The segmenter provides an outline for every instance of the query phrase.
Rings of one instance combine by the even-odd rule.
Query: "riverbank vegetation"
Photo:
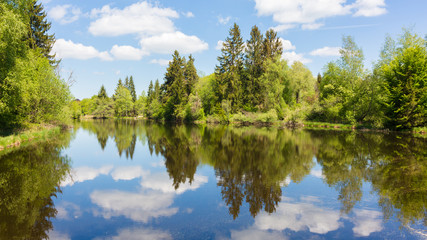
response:
[[[24,0],[20,1],[0,1],[0,118],[1,134],[15,134],[33,128],[45,125],[62,125],[70,119],[69,103],[72,99],[68,84],[58,75],[58,62],[51,53],[51,49],[55,41],[54,35],[49,32],[50,24],[46,19],[46,14],[41,3],[34,0]]]
[[[351,36],[344,36],[339,59],[326,64],[323,73],[314,77],[311,71],[300,62],[289,63],[281,57],[283,49],[281,40],[273,30],[269,30],[263,35],[257,26],[253,27],[250,33],[250,39],[246,41],[242,39],[239,26],[234,24],[223,44],[214,73],[206,76],[199,76],[194,65],[195,60],[191,55],[186,58],[175,51],[165,73],[163,83],[151,81],[147,93],[136,96],[133,78],[127,77],[124,86],[120,79],[113,96],[109,99],[103,86],[98,94],[89,99],[73,102],[71,107],[76,118],[82,115],[92,115],[96,117],[124,117],[143,116],[150,119],[172,121],[238,123],[248,124],[267,123],[287,124],[292,126],[315,123],[329,123],[334,126],[345,126],[351,129],[361,125],[365,128],[383,128],[395,130],[410,129],[425,129],[427,121],[427,47],[426,40],[405,28],[397,40],[387,36],[378,61],[369,70],[364,64],[364,56],[362,50]]]

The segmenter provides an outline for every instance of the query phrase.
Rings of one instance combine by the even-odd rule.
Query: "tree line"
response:
[[[426,40],[406,28],[397,40],[387,37],[378,60],[370,71],[365,67],[363,52],[351,36],[344,36],[339,59],[328,63],[324,67],[324,71],[315,78],[309,69],[303,63],[296,61],[290,66],[282,56],[283,50],[282,42],[275,31],[269,30],[262,34],[257,26],[252,27],[249,40],[244,41],[238,25],[234,24],[223,44],[217,65],[213,74],[200,77],[194,65],[195,59],[191,55],[186,58],[175,51],[165,73],[163,83],[150,81],[147,93],[143,92],[137,99],[132,81],[132,86],[122,86],[120,81],[112,98],[108,104],[100,104],[102,111],[95,111],[99,107],[93,107],[87,112],[86,102],[102,102],[100,97],[95,96],[90,100],[85,99],[80,103],[83,114],[92,113],[99,116],[134,116],[141,115],[152,119],[170,121],[247,122],[267,122],[282,121],[293,124],[300,123],[305,120],[338,123],[371,125],[378,128],[405,129],[425,126],[427,119],[427,47]]]
[[[41,3],[34,0],[6,0],[0,2],[0,125],[2,130],[9,129],[19,129],[26,128],[32,125],[45,123],[54,124],[60,124],[67,121],[70,117],[68,108],[68,104],[72,99],[68,84],[58,75],[58,62],[50,52],[55,40],[54,35],[49,32],[51,25],[46,19],[46,14]]]

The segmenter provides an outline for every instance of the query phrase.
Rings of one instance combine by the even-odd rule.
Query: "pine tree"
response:
[[[186,91],[187,99],[191,92],[192,92],[195,85],[199,78],[197,72],[197,71],[194,65],[194,61],[195,59],[190,54],[189,59],[185,66],[184,72],[185,80]]]
[[[51,65],[57,65],[58,61],[54,59],[56,54],[51,55],[51,50],[55,42],[55,38],[54,34],[49,34],[48,32],[51,27],[51,23],[46,20],[46,14],[43,8],[42,3],[38,3],[34,0],[30,1],[28,9],[29,22],[28,41],[30,48],[34,49],[39,48],[44,56],[48,58]]]
[[[281,56],[283,52],[283,48],[282,44],[280,40],[277,36],[277,31],[276,33],[273,29],[269,29],[266,33],[265,35],[263,47],[263,54],[265,58],[274,59],[276,59],[276,57]]]
[[[150,83],[148,88],[147,97],[147,101],[149,105],[153,99],[154,95],[153,83],[150,79]]]
[[[104,99],[109,97],[108,96],[105,89],[104,85],[102,85],[100,90],[98,94],[98,98],[100,99]]]
[[[242,90],[241,87],[241,76],[243,68],[243,55],[244,45],[243,40],[240,34],[239,26],[235,23],[233,27],[229,30],[229,36],[227,37],[223,47],[221,50],[222,54],[218,57],[219,65],[220,66],[216,66],[215,74],[216,78],[216,93],[219,103],[223,100],[229,100],[231,103],[232,112],[236,112],[239,107],[240,107]]]
[[[130,77],[126,76],[124,86],[126,88],[129,90],[129,78]]]
[[[131,94],[133,101],[134,102],[135,102],[137,98],[136,93],[135,87],[134,85],[133,76],[130,76],[128,84],[128,88]]]
[[[260,91],[259,78],[263,72],[263,65],[264,61],[263,54],[263,36],[260,32],[257,26],[253,26],[250,34],[251,38],[247,42],[245,54],[245,72],[246,72],[243,84],[244,90],[245,103],[253,107],[260,103]]]

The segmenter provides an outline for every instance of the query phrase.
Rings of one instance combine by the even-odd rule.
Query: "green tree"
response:
[[[277,35],[277,33],[273,29],[269,29],[265,34],[265,36],[263,46],[263,55],[265,58],[274,59],[282,55],[283,51],[283,47],[281,42]]]
[[[257,26],[253,26],[250,33],[251,38],[247,41],[245,51],[245,60],[244,64],[245,70],[245,74],[243,84],[244,91],[245,105],[248,105],[252,107],[259,105],[261,100],[260,91],[260,84],[259,79],[263,72],[264,68],[263,64],[265,59],[263,55],[263,36],[260,32]]]
[[[313,97],[314,93],[315,85],[315,81],[311,71],[300,62],[296,60],[292,65],[289,74],[291,84],[293,99],[292,101],[298,104],[302,102],[302,100],[307,100],[308,97]]]
[[[161,88],[163,94],[162,97],[162,101],[165,105],[164,116],[166,120],[182,120],[181,112],[183,111],[183,105],[187,104],[185,103],[186,90],[184,85],[185,79],[184,72],[185,62],[185,58],[180,57],[179,52],[175,50],[172,61],[170,61],[166,72],[164,77],[165,81],[162,85]]]
[[[105,89],[104,85],[102,85],[100,91],[98,93],[98,98],[103,99],[108,98],[108,96]]]
[[[189,97],[193,90],[193,89],[199,78],[197,71],[194,65],[194,59],[191,54],[185,66],[184,71],[185,82],[186,94],[187,98]]]
[[[406,29],[396,45],[391,39],[388,39],[389,43],[386,42],[385,47],[379,66],[379,74],[383,81],[383,88],[386,98],[384,102],[385,124],[388,127],[398,129],[406,129],[425,125],[427,121],[427,54],[426,41]]]
[[[226,39],[221,50],[221,56],[218,57],[219,65],[217,65],[215,71],[216,83],[215,90],[217,98],[217,102],[220,103],[224,100],[229,100],[231,103],[232,111],[236,112],[241,105],[242,85],[241,80],[241,76],[243,68],[243,55],[244,45],[243,40],[240,34],[240,29],[236,22],[229,32],[229,35]]]
[[[115,102],[114,100],[115,113],[117,117],[121,117],[125,116],[127,117],[132,115],[133,109],[133,104],[132,97],[129,90],[125,87],[120,85],[116,88],[115,95]]]
[[[128,88],[131,94],[133,102],[135,102],[137,99],[135,87],[133,79],[133,76],[130,76],[129,79]]]
[[[54,34],[48,34],[51,27],[51,23],[47,21],[46,17],[47,15],[44,10],[42,3],[37,3],[37,0],[33,0],[28,2],[30,5],[28,10],[29,24],[29,33],[28,31],[29,36],[28,41],[30,48],[34,49],[38,48],[46,58],[48,58],[51,65],[55,65],[59,62],[55,60],[55,54],[51,54],[51,50],[55,42],[55,38]]]

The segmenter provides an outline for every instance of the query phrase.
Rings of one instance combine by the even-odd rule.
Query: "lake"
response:
[[[38,142],[0,153],[0,239],[144,239],[359,239],[425,239],[427,235],[427,140],[400,134],[330,130],[295,130],[272,128],[156,124],[152,122],[127,120],[90,120],[75,123],[73,129],[44,142]]]

